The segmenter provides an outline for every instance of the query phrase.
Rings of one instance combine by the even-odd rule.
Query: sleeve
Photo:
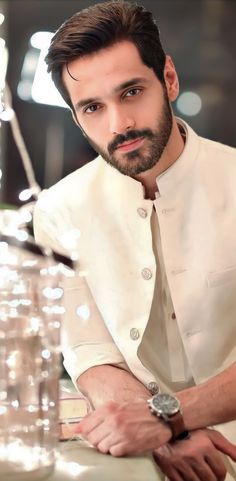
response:
[[[104,364],[111,364],[129,370],[120,351],[115,344],[103,320],[84,277],[77,275],[75,277],[66,279],[64,283],[64,300],[65,314],[62,329],[62,349],[64,360],[64,365],[75,385],[79,376],[89,368]]]
[[[85,278],[77,274],[73,277],[64,279],[63,283],[64,295],[63,304],[65,308],[61,337],[62,343],[62,351],[64,359],[64,365],[75,385],[78,378],[81,374],[91,367],[104,364],[111,364],[130,371],[121,353],[117,347],[107,328],[95,302]],[[36,242],[65,254],[62,250],[59,240],[68,227],[66,221],[66,215],[58,214],[56,209],[48,199],[46,191],[44,191],[34,210],[34,230]]]

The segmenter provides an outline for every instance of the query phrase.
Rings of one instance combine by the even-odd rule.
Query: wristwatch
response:
[[[160,418],[167,424],[168,424],[172,432],[171,442],[178,440],[186,439],[190,436],[185,426],[182,414],[180,403],[178,399],[174,396],[167,393],[158,393],[148,400],[148,405],[151,412],[159,418]]]

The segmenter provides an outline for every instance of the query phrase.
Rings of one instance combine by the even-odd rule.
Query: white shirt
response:
[[[153,244],[153,249],[156,260],[156,275],[155,288],[149,320],[140,345],[138,349],[138,356],[143,364],[153,375],[157,381],[161,391],[175,392],[190,386],[194,385],[191,370],[186,355],[178,326],[174,308],[171,297],[166,275],[163,259],[160,235],[160,231],[154,202],[154,206],[151,218],[151,224]]]

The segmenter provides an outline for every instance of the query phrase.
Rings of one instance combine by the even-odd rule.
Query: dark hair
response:
[[[71,60],[88,55],[110,46],[120,41],[125,40],[131,41],[137,48],[144,64],[153,69],[159,80],[164,84],[164,76],[165,54],[160,41],[159,31],[152,14],[143,7],[134,3],[119,1],[110,1],[96,4],[75,14],[69,19],[62,24],[53,37],[45,60],[48,66],[48,72],[51,72],[52,78],[57,88],[66,102],[73,110],[73,106],[70,97],[62,80],[62,70]]]

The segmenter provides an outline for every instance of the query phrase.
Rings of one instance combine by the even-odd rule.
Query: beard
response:
[[[159,160],[168,142],[171,133],[173,122],[172,113],[166,89],[164,89],[164,99],[163,106],[160,118],[157,122],[157,129],[153,131],[151,129],[147,128],[140,130],[130,130],[125,134],[117,134],[113,141],[107,145],[107,152],[104,150],[96,143],[84,132],[85,135],[88,141],[95,151],[102,156],[105,161],[110,165],[115,168],[121,173],[128,176],[133,177],[154,167]],[[128,152],[116,155],[116,148],[125,142],[134,140],[141,137],[148,140],[147,145]]]

